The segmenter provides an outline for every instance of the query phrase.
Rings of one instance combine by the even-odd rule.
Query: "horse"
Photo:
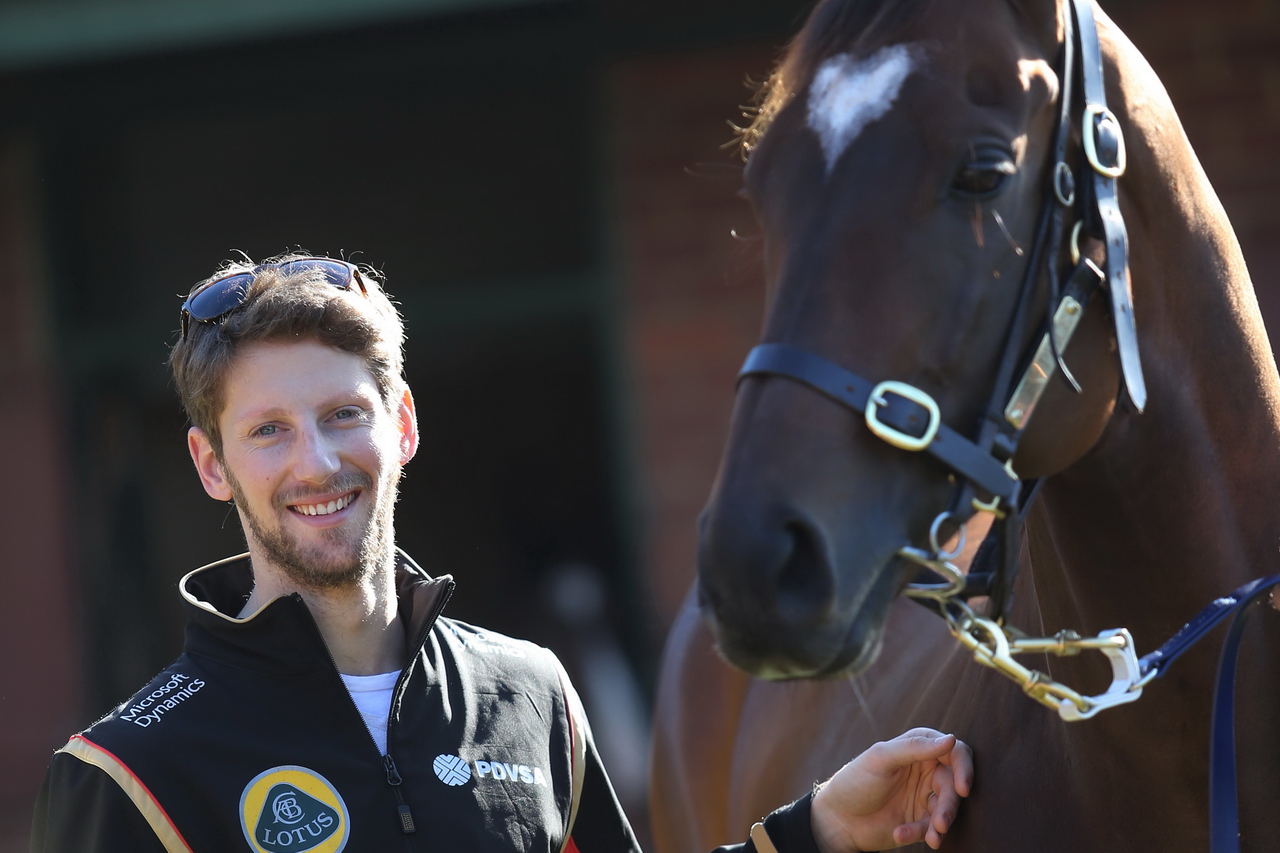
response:
[[[1100,644],[1154,649],[1210,601],[1276,567],[1277,525],[1265,499],[1280,480],[1280,381],[1243,257],[1226,216],[1155,73],[1113,21],[1085,0],[821,0],[787,50],[746,133],[745,193],[757,216],[767,290],[761,345],[744,366],[720,468],[699,524],[698,577],[671,630],[660,669],[654,724],[651,817],[656,850],[700,851],[745,835],[752,822],[806,791],[868,745],[920,724],[955,733],[973,747],[978,777],[943,848],[954,851],[1204,851],[1208,845],[1208,740],[1216,654],[1208,641],[1182,655],[1165,679],[1134,685],[1100,710],[1042,694],[1038,674],[1015,684],[956,640],[958,593],[983,566],[1009,566],[962,608],[984,625],[1046,637],[1065,628],[1097,640],[1078,654],[1030,653],[1028,665],[1083,695],[1110,677]],[[1280,832],[1274,780],[1280,761],[1277,619],[1255,619],[1242,649],[1237,716],[1241,841],[1245,850],[1273,849]],[[952,542],[984,522],[1009,532],[964,576]],[[939,451],[942,435],[951,449],[979,450],[981,465]],[[1056,324],[1070,313],[1076,324],[1070,338]]]

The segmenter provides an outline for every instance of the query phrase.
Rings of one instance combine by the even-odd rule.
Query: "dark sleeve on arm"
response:
[[[138,809],[116,782],[101,770],[64,753],[54,755],[35,806],[31,837],[31,853],[165,853],[164,847]]]
[[[791,804],[775,810],[763,822],[770,839],[780,853],[819,853],[810,825],[810,815],[812,794],[808,794]],[[755,844],[749,839],[743,843],[719,847],[712,853],[758,853]]]
[[[592,739],[588,738],[586,745],[586,765],[579,808],[571,836],[578,853],[641,853],[640,847],[604,768]]]

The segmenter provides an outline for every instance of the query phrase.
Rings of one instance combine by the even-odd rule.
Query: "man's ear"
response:
[[[416,419],[416,410],[412,394],[406,385],[403,391],[398,408],[398,415],[400,438],[400,462],[402,466],[412,459],[416,453],[418,445],[418,433]]]
[[[226,502],[232,500],[233,494],[229,482],[224,473],[207,434],[198,427],[190,427],[188,434],[189,451],[198,474],[207,493],[216,500]]]

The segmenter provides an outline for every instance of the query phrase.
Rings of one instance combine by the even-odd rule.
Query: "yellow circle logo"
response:
[[[318,773],[305,767],[288,765],[274,768],[257,775],[245,788],[240,801],[241,824],[246,839],[255,853],[337,853],[345,848],[349,833],[348,813],[344,801],[333,785]]]

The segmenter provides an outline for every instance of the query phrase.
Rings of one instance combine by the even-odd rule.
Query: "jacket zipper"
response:
[[[373,750],[381,758],[387,781],[395,796],[397,803],[397,812],[402,833],[407,835],[416,833],[416,824],[409,806],[405,801],[400,788],[403,781],[391,754],[392,734],[397,718],[394,712],[399,706],[414,662],[425,643],[431,629],[451,596],[451,590],[446,588],[429,615],[410,649],[412,650],[408,662],[401,672],[394,687],[388,718],[387,751],[385,755],[379,751],[377,742],[341,678],[331,651],[313,616],[307,611],[317,635],[328,656],[332,671],[337,676],[352,709],[363,724]]]
[[[387,752],[382,758],[387,780],[396,798],[398,815],[402,832],[407,835],[416,833],[416,824],[409,805],[405,802],[401,789],[402,779],[392,756],[393,732],[397,724],[401,703],[415,660],[419,657],[431,629],[451,596],[447,586],[422,624],[422,628],[409,647],[411,651],[408,661],[402,670],[393,689],[392,700],[389,708],[387,732]]]
[[[412,834],[416,832],[416,826],[409,806],[404,800],[399,788],[403,781],[388,750],[387,754],[383,756],[383,763],[386,771],[388,784],[391,785],[397,800],[402,832],[406,834]]]

